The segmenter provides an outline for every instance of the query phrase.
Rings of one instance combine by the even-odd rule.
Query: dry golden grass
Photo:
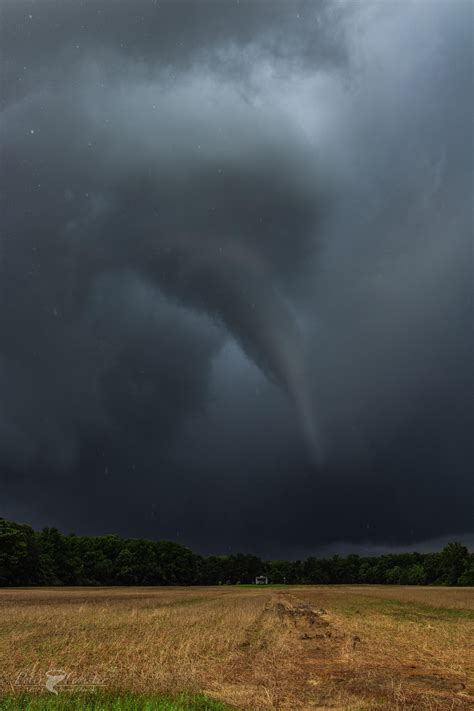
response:
[[[19,671],[43,673],[49,669],[64,669],[83,678],[98,675],[106,679],[107,688],[143,692],[201,691],[248,711],[268,709],[466,709],[474,706],[474,693],[472,688],[474,623],[473,619],[474,591],[467,589],[355,586],[273,588],[125,588],[25,589],[0,591],[0,668],[6,678],[15,678]]]

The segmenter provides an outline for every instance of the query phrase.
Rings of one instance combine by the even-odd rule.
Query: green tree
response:
[[[291,580],[291,563],[283,560],[278,560],[272,561],[266,563],[265,569],[271,583],[284,583],[289,583]]]
[[[38,549],[34,531],[30,526],[19,524],[0,518],[0,585],[4,586],[21,585],[31,585],[38,584],[40,576],[40,570]]]
[[[449,544],[440,552],[440,566],[441,576],[440,580],[441,584],[456,585],[459,578],[464,572],[466,562],[469,557],[469,552],[466,546],[462,545],[458,542],[454,542]]]
[[[426,576],[425,571],[423,565],[419,563],[416,563],[404,569],[403,569],[401,574],[400,579],[401,584],[410,585],[424,585],[426,581]]]
[[[385,582],[388,584],[400,584],[403,571],[399,564],[386,571],[385,576]]]
[[[474,554],[470,554],[466,560],[465,560],[463,573],[459,577],[456,584],[463,586],[474,586]]]

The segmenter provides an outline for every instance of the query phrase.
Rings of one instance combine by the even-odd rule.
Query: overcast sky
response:
[[[0,386],[0,515],[40,527],[53,524],[68,532],[171,538],[206,553],[248,551],[271,557],[319,553],[433,548],[448,540],[474,540],[472,186],[473,151],[472,4],[469,0],[340,1],[336,0],[0,0],[1,87]]]

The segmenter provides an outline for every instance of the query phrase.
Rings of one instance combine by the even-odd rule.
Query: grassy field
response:
[[[361,709],[473,709],[474,589],[372,586],[230,587],[214,588],[120,588],[0,589],[0,711],[26,710],[37,711],[120,709],[222,711],[228,707],[251,711],[270,709]],[[47,672],[54,679],[55,696],[45,689]]]
[[[56,696],[51,694],[34,695],[30,694],[5,695],[0,698],[0,711],[55,711],[234,711],[227,705],[203,695],[179,695],[172,698],[154,695],[120,693],[112,694],[91,692],[71,694],[64,693],[64,688],[61,693]]]

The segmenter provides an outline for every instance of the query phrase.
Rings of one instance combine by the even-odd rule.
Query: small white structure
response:
[[[266,576],[260,575],[255,578],[255,584],[259,585],[260,584],[268,584],[268,577]]]

